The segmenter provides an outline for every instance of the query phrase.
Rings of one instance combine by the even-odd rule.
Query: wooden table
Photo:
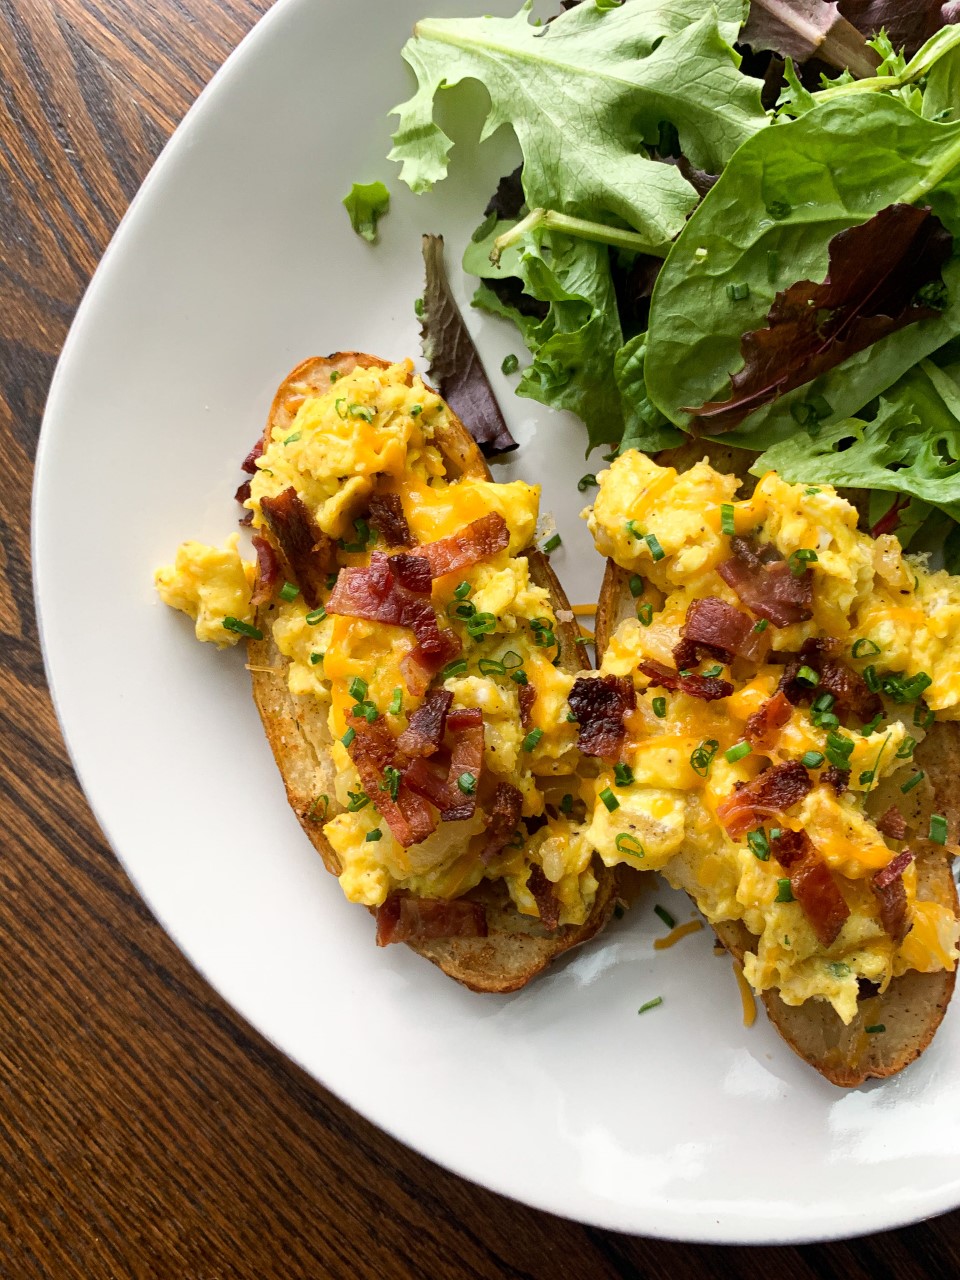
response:
[[[73,775],[46,691],[31,596],[28,536],[31,468],[47,386],[84,287],[131,197],[196,93],[268,5],[267,0],[0,0],[0,443],[5,469],[0,587],[0,825],[0,1276],[74,1280],[126,1277],[201,1280],[319,1277],[744,1277],[955,1277],[960,1269],[960,1214],[860,1242],[771,1250],[694,1247],[622,1237],[536,1213],[466,1183],[408,1151],[345,1108],[268,1045],[206,986],[156,924],[105,844]]]

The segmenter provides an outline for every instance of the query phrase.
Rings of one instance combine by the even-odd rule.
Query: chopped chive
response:
[[[779,274],[779,253],[775,250],[769,250],[766,255],[767,275],[768,283],[775,283]]]
[[[659,996],[644,1003],[638,1010],[638,1014],[641,1014],[649,1010],[659,1006],[663,1003],[663,997]]]
[[[820,494],[822,490],[816,486],[809,486],[805,488],[804,492],[806,496],[814,496]]]
[[[509,375],[515,372],[519,367],[519,360],[515,353],[509,353],[503,360],[501,366],[502,374]]]
[[[328,590],[332,590],[336,584],[338,576],[338,572],[333,572],[326,576],[325,585]]]
[[[612,812],[619,808],[619,802],[613,793],[610,787],[605,787],[599,793],[599,798],[604,804],[608,811]]]
[[[657,696],[652,701],[652,708],[655,715],[659,718],[665,718],[667,711],[667,703],[666,698],[662,696]]]
[[[761,633],[766,630],[769,624],[768,620],[764,618],[755,623],[753,627],[753,633]]]
[[[347,794],[349,798],[349,802],[347,808],[347,812],[357,812],[363,808],[370,802],[369,797],[365,791],[352,792],[348,790]]]
[[[468,581],[464,580],[456,587],[453,593],[454,598],[459,601],[465,599],[470,593],[471,589],[471,585]]]
[[[666,553],[664,551],[656,536],[651,533],[644,534],[644,539],[651,553],[652,558],[656,562],[664,558]]]
[[[343,735],[340,740],[344,747],[349,748],[356,736],[355,730],[353,727],[349,727]]]
[[[778,887],[775,901],[783,903],[792,902],[795,900],[792,891],[790,878],[778,878]]]
[[[359,677],[353,677],[350,682],[348,688],[349,695],[354,701],[359,702],[365,699],[368,691],[368,685],[366,681]]]
[[[863,669],[863,676],[864,680],[871,692],[879,692],[881,687],[881,682],[879,677],[873,664],[870,664]]]
[[[748,299],[750,295],[750,287],[748,283],[744,282],[728,283],[726,289],[727,295],[731,300],[736,302]]]
[[[620,833],[617,837],[615,843],[616,849],[620,852],[638,858],[642,858],[646,855],[642,844],[636,837],[629,833]]]
[[[848,977],[851,971],[850,967],[847,963],[840,961],[827,962],[826,967],[833,976],[839,978]]]
[[[384,768],[384,780],[380,785],[380,790],[388,792],[392,799],[396,801],[399,789],[401,778],[401,773],[395,766],[388,766]]]
[[[721,504],[720,510],[721,514],[721,530],[724,535],[733,535],[735,532],[735,512],[732,504]]]
[[[644,587],[644,582],[643,577],[637,574],[632,574],[629,580],[629,589],[633,598],[637,598],[643,593]]]
[[[945,845],[948,833],[947,822],[944,816],[935,814],[931,816],[929,828],[929,840],[933,843],[940,845]]]
[[[554,534],[543,545],[542,551],[546,554],[550,554],[560,546],[562,542],[561,536],[558,534]]]
[[[367,723],[374,723],[378,718],[379,714],[376,705],[371,701],[358,701],[351,710],[354,717],[366,719]]]
[[[752,749],[749,742],[740,742],[726,750],[724,754],[726,760],[731,763],[735,762],[750,754]]]
[[[763,828],[759,828],[748,833],[747,838],[748,845],[756,858],[761,861],[766,861],[769,859],[770,851],[769,841]]]
[[[907,759],[911,757],[917,744],[915,739],[907,735],[904,739],[896,753],[895,759]]]
[[[326,816],[329,806],[329,795],[325,794],[321,794],[314,799],[306,813],[306,818],[312,821],[325,821]],[[323,808],[323,813],[321,817],[317,815],[317,807],[322,804]]]
[[[811,750],[805,752],[801,757],[800,761],[804,768],[809,769],[819,768],[825,762],[825,756],[822,752]]]
[[[327,616],[325,607],[321,604],[318,608],[310,612],[306,616],[306,621],[308,625],[312,626],[316,625],[325,620]]]
[[[477,780],[475,775],[470,772],[465,772],[460,774],[457,780],[457,785],[461,792],[468,795],[474,794],[476,790]]]
[[[624,527],[630,535],[641,540],[644,535],[637,522],[631,519],[625,522]]]
[[[700,743],[690,756],[690,763],[695,772],[702,777],[706,777],[713,759],[719,747],[717,740],[709,739]]]
[[[914,725],[923,729],[927,729],[931,727],[935,720],[934,712],[930,710],[922,700],[918,700],[914,710],[913,721]]]
[[[634,775],[631,766],[625,763],[619,763],[615,765],[614,771],[615,781],[617,785],[622,787],[631,785],[634,781]]]
[[[873,657],[878,656],[881,652],[881,648],[874,641],[865,638],[861,638],[856,641],[852,647],[852,656],[856,659],[863,657]]]
[[[592,473],[587,473],[579,479],[577,487],[580,492],[585,492],[588,488],[597,486],[598,482],[596,476]]]
[[[835,703],[835,698],[833,694],[829,692],[825,692],[818,695],[813,701],[811,705],[813,710],[819,712],[831,711]]]
[[[376,842],[382,839],[382,832],[380,828],[375,828],[368,831],[365,836],[365,842]]]
[[[335,369],[330,372],[329,379],[330,383],[332,384],[339,380],[341,375],[340,371]]]
[[[723,670],[722,664],[713,664],[708,668],[703,670],[701,673],[705,678],[714,678],[720,676]]]
[[[543,730],[539,728],[534,728],[529,731],[523,740],[521,746],[521,750],[528,752],[532,752],[543,736]]]
[[[637,610],[637,617],[643,626],[649,626],[652,622],[654,612],[652,603],[646,602],[640,605]]]
[[[441,679],[444,680],[466,674],[468,667],[466,659],[458,659],[453,661],[441,670]]]
[[[523,658],[517,653],[511,650],[503,654],[501,661],[508,671],[523,665]]]
[[[572,812],[573,804],[573,795],[567,792],[562,798],[559,805],[560,811],[567,815],[568,815]]]
[[[291,602],[296,599],[300,593],[297,585],[286,581],[280,590],[279,595],[284,601]]]
[[[510,677],[511,680],[518,685],[525,686],[529,683],[527,675],[525,671],[521,669],[517,669],[511,672]]]
[[[417,318],[422,318],[424,314],[424,300],[422,296],[416,298],[414,302],[414,311]]]
[[[676,920],[666,909],[659,904],[655,904],[654,909],[655,914],[665,923],[668,929],[672,929],[676,927]]]
[[[801,548],[793,551],[788,558],[788,563],[792,574],[798,577],[802,576],[808,563],[818,562],[818,555],[815,550],[808,548]]]
[[[882,712],[878,712],[869,722],[862,727],[860,731],[861,737],[869,737],[875,731],[881,722],[883,717]]]
[[[807,665],[802,665],[796,673],[795,679],[805,684],[812,686],[819,684],[820,676],[814,669]]]
[[[337,398],[335,401],[335,410],[337,414],[341,419],[345,419],[346,415],[346,411],[341,411],[341,406],[346,405],[346,397],[342,398]]]
[[[263,632],[256,627],[250,624],[231,616],[228,616],[223,619],[222,624],[223,628],[229,631],[246,636],[251,639],[259,640],[263,640]]]
[[[398,687],[394,689],[391,700],[388,706],[388,713],[396,715],[401,713],[403,702],[402,687]]]
[[[865,1027],[865,1032],[868,1034],[876,1034],[886,1032],[886,1025],[881,1023]]]
[[[457,617],[464,620],[473,617],[477,612],[476,606],[470,601],[459,602],[448,607],[448,615]]]
[[[781,836],[782,832],[780,828],[776,827],[771,828],[770,835],[770,839],[773,841],[779,840]]]
[[[423,410],[423,406],[420,404],[414,404],[410,410],[410,416],[416,418],[421,414]]]
[[[849,768],[849,759],[854,749],[854,744],[852,740],[835,731],[827,733],[826,746],[826,756],[830,763],[836,767],[843,770]]]
[[[925,776],[925,771],[919,771],[914,774],[899,787],[903,794],[907,794],[919,784]]]
[[[317,665],[323,661],[325,655],[323,652],[315,651],[310,654],[310,665]]]
[[[506,669],[503,663],[497,660],[483,658],[479,661],[478,666],[481,674],[486,676],[499,675],[506,675]]]
[[[282,441],[284,445],[287,445],[299,441],[301,438],[301,431],[297,431],[292,433]]]

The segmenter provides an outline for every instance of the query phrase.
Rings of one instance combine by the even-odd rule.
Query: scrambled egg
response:
[[[325,534],[340,541],[339,564],[366,565],[377,539],[364,518],[372,493],[397,495],[410,532],[419,543],[440,540],[493,511],[502,515],[510,534],[507,549],[471,567],[434,580],[432,600],[441,624],[455,628],[464,651],[438,678],[453,695],[453,707],[481,708],[485,720],[483,785],[492,792],[497,780],[509,781],[523,793],[523,818],[514,840],[486,866],[478,854],[486,840],[481,813],[464,822],[442,822],[427,840],[404,849],[376,810],[376,796],[366,796],[346,746],[359,700],[399,735],[422,699],[410,694],[400,665],[415,643],[408,629],[309,609],[299,594],[277,601],[272,638],[288,662],[287,677],[291,693],[319,701],[328,717],[336,775],[335,796],[317,798],[320,813],[340,809],[323,827],[342,867],[340,882],[348,899],[375,907],[397,888],[434,899],[460,896],[484,878],[502,879],[519,910],[536,918],[540,913],[527,884],[532,865],[539,864],[553,887],[563,924],[586,920],[598,886],[590,870],[592,848],[567,816],[576,793],[577,727],[567,716],[572,676],[555,666],[557,622],[547,590],[532,583],[524,551],[536,538],[540,486],[448,472],[439,440],[450,421],[445,403],[419,380],[407,362],[388,368],[358,368],[336,380],[327,393],[304,398],[289,429],[277,430],[258,461],[248,500],[254,531],[263,526],[260,502],[293,487]],[[197,635],[221,644],[236,641],[238,632],[223,630],[225,615],[252,624],[249,603],[252,566],[241,563],[234,543],[226,553],[185,543],[174,566],[157,575],[163,600],[198,617]],[[537,691],[527,725],[521,725],[519,691],[523,683]],[[226,592],[226,579],[247,585],[243,601]]]
[[[916,898],[916,868],[903,873],[910,930],[898,945],[883,929],[868,878],[895,856],[873,819],[883,811],[877,792],[890,787],[897,801],[923,783],[911,754],[933,717],[960,718],[960,580],[904,558],[894,537],[872,538],[858,531],[856,510],[829,486],[790,485],[768,472],[748,498],[736,500],[739,481],[702,461],[683,474],[630,450],[601,474],[596,504],[585,513],[598,550],[631,573],[638,615],[621,623],[608,646],[601,673],[633,678],[638,706],[629,716],[619,775],[608,769],[585,787],[592,818],[585,837],[609,866],[624,863],[662,872],[670,883],[689,892],[711,922],[741,920],[759,940],[756,954],[745,957],[744,974],[757,991],[776,987],[786,1003],[796,1005],[812,997],[829,1000],[845,1023],[856,1013],[859,978],[880,987],[907,969],[954,969],[958,956],[958,923],[948,908]],[[754,627],[770,648],[754,663],[701,661],[696,668],[732,682],[733,695],[711,702],[653,685],[638,667],[650,659],[674,667],[673,653],[691,602],[714,596],[746,613],[744,603],[716,570],[731,557],[732,534],[770,545],[801,572],[812,571],[812,618],[780,628],[758,620]],[[796,654],[805,642],[827,637],[837,642],[837,655],[884,697],[884,711],[873,724],[843,723],[832,712],[833,698],[812,696],[795,707],[769,749],[750,749],[745,737],[746,720],[774,693],[785,668],[776,653]],[[834,943],[825,948],[789,889],[790,880],[771,852],[777,827],[805,831],[831,872],[851,912]],[[769,765],[801,760],[815,785],[790,812],[737,840],[728,835],[716,813],[721,804]],[[832,764],[850,771],[841,795],[824,775]]]
[[[164,603],[187,614],[194,619],[197,638],[223,647],[235,644],[242,638],[244,626],[251,627],[253,623],[251,600],[255,572],[253,564],[242,560],[238,551],[239,534],[232,534],[222,549],[190,541],[183,543],[177,551],[174,564],[157,569],[155,576],[155,585]]]

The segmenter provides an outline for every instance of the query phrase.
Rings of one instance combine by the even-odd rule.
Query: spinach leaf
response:
[[[960,233],[960,125],[938,124],[922,119],[896,98],[871,93],[838,97],[792,122],[759,133],[744,144],[690,219],[669,253],[654,290],[645,365],[647,391],[652,401],[672,422],[686,427],[691,419],[683,409],[725,396],[731,375],[741,368],[740,344],[744,333],[760,328],[777,292],[799,279],[822,280],[828,271],[828,244],[839,232],[864,222],[891,203],[929,205],[953,235]],[[960,264],[953,258],[943,271],[948,303],[942,313],[880,340],[813,383],[796,389],[751,415],[727,441],[761,449],[796,430],[791,408],[815,397],[827,403],[835,420],[850,416],[898,379],[908,368],[960,332]]]
[[[350,193],[341,201],[347,211],[354,231],[363,238],[372,243],[377,240],[377,226],[380,218],[389,211],[390,198],[388,190],[381,181],[368,184],[353,183]]]

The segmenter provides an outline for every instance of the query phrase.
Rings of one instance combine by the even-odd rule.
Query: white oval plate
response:
[[[457,147],[450,179],[428,198],[404,192],[388,162],[388,110],[411,89],[399,48],[430,1],[281,0],[202,95],[151,174],[104,258],[73,325],[50,395],[39,451],[34,513],[36,585],[48,674],[76,768],[105,833],[156,914],[197,967],[247,1019],[328,1088],[385,1130],[459,1174],[545,1210],[624,1231],[695,1241],[798,1241],[877,1231],[960,1203],[960,1010],[954,1009],[925,1057],[896,1080],[851,1092],[835,1090],[792,1055],[764,1021],[745,1031],[729,960],[714,958],[706,932],[658,954],[652,892],[602,938],[514,997],[471,995],[404,948],[376,949],[371,917],[345,902],[290,813],[251,699],[242,657],[195,644],[188,623],[156,602],[150,574],[186,536],[218,542],[235,527],[238,464],[259,433],[275,386],[306,355],[353,348],[397,358],[420,350],[412,303],[421,290],[420,232],[446,232],[452,276],[465,305],[468,293],[457,259],[499,174],[516,159],[508,144]],[[497,371],[495,383],[521,448],[504,471],[540,481],[565,540],[554,561],[574,600],[595,598],[600,566],[579,518],[583,430],[575,421],[516,398]],[[339,201],[354,180],[387,179],[395,201],[376,249],[354,236]],[[517,346],[508,327],[467,311],[491,371]],[[436,0],[448,15],[475,13],[478,0]],[[657,897],[686,919],[687,901],[661,891]],[[664,1004],[638,1018],[638,1005],[660,994]],[[509,13],[511,0],[483,3]]]

